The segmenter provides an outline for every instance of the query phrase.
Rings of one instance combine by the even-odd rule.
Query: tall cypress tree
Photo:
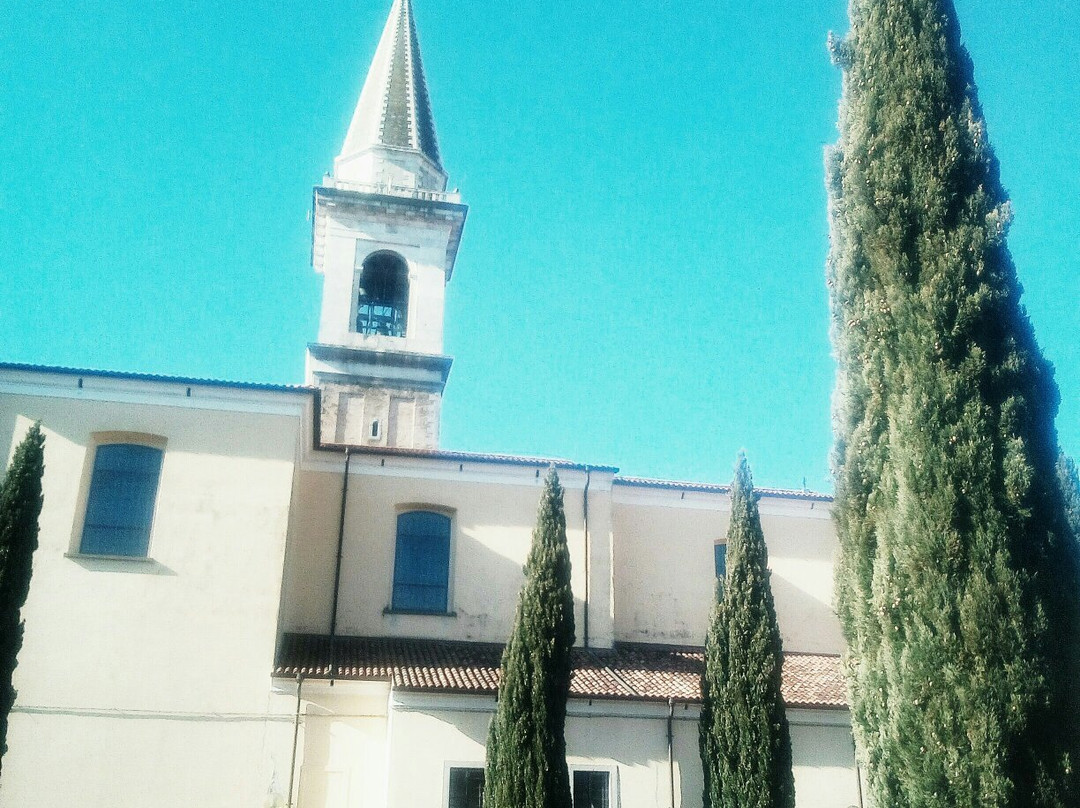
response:
[[[484,798],[486,808],[571,808],[571,795],[565,749],[564,725],[571,671],[570,655],[575,636],[570,556],[568,551],[562,487],[553,467],[545,480],[532,545],[525,567],[526,580],[520,595],[514,628],[503,655],[497,708],[489,730]]]
[[[38,519],[43,503],[41,481],[44,468],[43,457],[44,438],[38,424],[34,424],[15,452],[14,457],[0,488],[0,760],[7,749],[8,717],[16,696],[12,679],[23,637],[23,624],[20,617],[20,611],[27,597],[32,571],[32,556],[38,545]]]
[[[782,645],[769,578],[768,559],[750,469],[744,456],[739,456],[731,496],[731,515],[727,538],[727,569],[725,582],[717,584],[717,598],[706,641],[705,668],[702,680],[703,704],[699,726],[701,755],[705,784],[703,803],[707,808],[794,808],[794,788],[789,730],[781,693]]]
[[[1076,559],[1055,474],[1057,389],[1020,301],[1021,291],[1005,239],[1011,211],[987,137],[969,60],[951,0],[850,0],[850,36],[832,45],[835,58],[845,68],[839,143],[827,156],[832,242],[829,267],[834,342],[840,368],[834,405],[836,496],[835,512],[841,549],[837,573],[837,606],[849,645],[847,666],[856,736],[867,758],[870,791],[880,806],[1078,806],[1071,672],[1076,670]]]

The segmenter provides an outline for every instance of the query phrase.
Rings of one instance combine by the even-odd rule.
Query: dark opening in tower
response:
[[[406,328],[408,299],[408,269],[404,260],[398,255],[388,252],[376,252],[366,257],[358,269],[357,301],[355,327],[356,333],[404,337]]]

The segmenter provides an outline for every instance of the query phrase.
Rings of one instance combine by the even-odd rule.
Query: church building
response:
[[[307,348],[305,384],[289,386],[0,363],[0,456],[7,460],[30,425],[39,420],[46,435],[44,505],[29,597],[0,793],[5,808],[241,808],[480,808],[487,730],[495,705],[501,649],[511,629],[544,475],[554,465],[564,486],[577,635],[565,738],[576,808],[701,808],[703,785],[697,738],[702,651],[717,575],[722,574],[730,503],[728,486],[622,476],[616,468],[573,460],[449,451],[439,447],[440,410],[452,362],[443,347],[444,303],[469,211],[444,170],[410,0],[395,0],[334,168],[313,191],[312,263],[324,279],[319,331]],[[783,691],[790,721],[798,808],[863,808],[840,662],[844,641],[832,607],[835,536],[828,496],[801,491],[758,490],[785,653]]]

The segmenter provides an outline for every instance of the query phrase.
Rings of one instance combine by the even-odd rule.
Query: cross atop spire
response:
[[[370,68],[340,154],[335,160],[334,179],[352,183],[443,191],[446,186],[446,175],[442,167],[413,14],[411,0],[395,0]]]

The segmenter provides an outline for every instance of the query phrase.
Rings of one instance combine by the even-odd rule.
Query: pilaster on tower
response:
[[[467,209],[456,192],[447,192],[410,0],[394,0],[340,154],[335,160],[333,173],[314,189],[313,267],[325,277],[318,340],[307,347],[307,378],[322,391],[321,433],[324,443],[432,449],[438,446],[441,399],[452,361],[442,353],[445,288],[453,272]]]

